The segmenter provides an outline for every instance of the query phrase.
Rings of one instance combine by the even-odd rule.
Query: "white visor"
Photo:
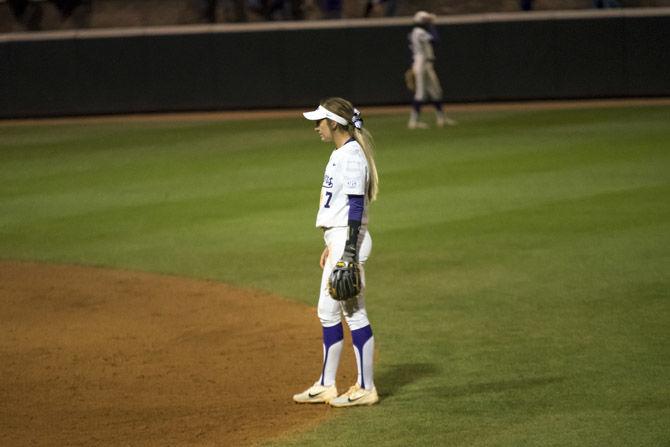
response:
[[[316,110],[308,112],[304,112],[303,114],[306,119],[316,121],[326,118],[330,119],[344,126],[348,125],[348,121],[344,118],[338,115],[333,113],[320,105]]]

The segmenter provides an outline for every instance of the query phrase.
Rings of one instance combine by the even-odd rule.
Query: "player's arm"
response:
[[[353,262],[358,260],[357,251],[358,238],[362,220],[365,202],[364,195],[348,195],[349,203],[348,228],[348,237],[346,242],[342,259],[346,262]]]
[[[428,30],[430,37],[429,41],[433,44],[439,43],[440,39],[438,31],[434,24],[431,24],[428,29]]]

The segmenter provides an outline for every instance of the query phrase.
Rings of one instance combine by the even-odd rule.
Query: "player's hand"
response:
[[[323,269],[325,266],[326,261],[329,255],[329,248],[326,246],[323,251],[320,258],[320,267]]]

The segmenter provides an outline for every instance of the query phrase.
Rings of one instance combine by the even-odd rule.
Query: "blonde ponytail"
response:
[[[353,136],[362,148],[368,164],[369,170],[369,182],[367,192],[367,198],[370,203],[376,200],[378,192],[378,181],[379,183],[378,175],[374,158],[374,144],[372,136],[366,129],[363,128],[359,129],[354,127]]]

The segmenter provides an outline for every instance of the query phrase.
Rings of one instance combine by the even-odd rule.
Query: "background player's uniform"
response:
[[[432,25],[436,17],[421,10],[414,16],[416,25],[408,36],[409,44],[413,58],[412,71],[414,75],[414,97],[408,127],[412,129],[429,127],[424,123],[418,121],[422,104],[430,101],[435,108],[437,126],[441,127],[446,124],[453,125],[457,123],[445,115],[442,109],[442,99],[443,91],[434,68],[435,53],[433,45],[437,39],[437,32]]]
[[[412,68],[415,78],[415,92],[414,97],[415,101],[424,102],[428,97],[434,101],[441,101],[442,97],[442,89],[433,65],[435,58],[433,46],[434,36],[430,33],[421,27],[415,26],[409,36],[410,46],[413,57],[413,63]]]

